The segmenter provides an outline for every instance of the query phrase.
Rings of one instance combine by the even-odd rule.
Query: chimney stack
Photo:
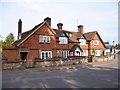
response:
[[[62,23],[58,23],[57,25],[59,30],[62,30],[63,24]]]
[[[78,33],[83,34],[84,33],[83,30],[84,26],[83,25],[79,25],[78,28]]]
[[[46,21],[49,26],[51,26],[51,18],[49,17],[47,17],[43,20]]]
[[[22,29],[22,23],[21,19],[19,19],[18,24],[18,40],[21,39]]]

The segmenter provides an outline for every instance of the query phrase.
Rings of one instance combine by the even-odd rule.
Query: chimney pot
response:
[[[83,30],[84,26],[83,25],[79,25],[78,28],[78,33],[83,34],[84,33]]]
[[[43,20],[47,22],[46,23],[50,26],[51,26],[51,18],[49,17],[47,17]]]
[[[63,24],[64,23],[58,23],[57,25],[59,30],[62,30]]]
[[[18,24],[18,40],[21,39],[22,27],[22,23],[21,19],[19,19]]]

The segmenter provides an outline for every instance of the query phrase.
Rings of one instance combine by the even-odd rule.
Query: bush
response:
[[[72,65],[76,65],[75,61],[74,63],[73,61]]]
[[[36,58],[33,60],[37,61],[38,60],[43,60],[40,58]]]

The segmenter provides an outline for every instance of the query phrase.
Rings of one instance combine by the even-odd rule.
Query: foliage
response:
[[[115,47],[118,49],[120,49],[120,44],[116,44]]]
[[[2,37],[0,34],[1,38],[0,36],[0,52],[2,52],[2,47],[5,46],[10,46],[14,43],[15,39],[13,34],[11,33],[4,39],[6,40],[3,40],[1,39]]]
[[[11,32],[5,39],[6,45],[9,46],[10,46],[14,43],[15,39],[13,34]]]

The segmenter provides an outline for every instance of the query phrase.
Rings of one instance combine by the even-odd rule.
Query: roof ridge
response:
[[[73,31],[66,30],[62,29],[61,31],[65,31],[68,32],[73,33]],[[58,30],[60,29],[51,28],[54,30]]]
[[[23,33],[21,34],[26,33],[33,30],[34,29],[43,23],[44,22],[42,22],[38,24],[31,29],[23,32]]]
[[[84,34],[89,33],[98,32],[96,31],[90,31],[88,32],[82,34]]]

